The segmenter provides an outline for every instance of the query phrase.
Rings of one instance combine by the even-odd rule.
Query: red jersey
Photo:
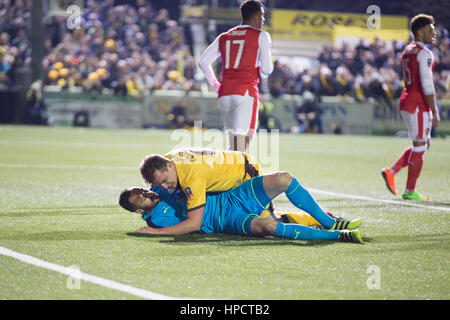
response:
[[[230,95],[239,95],[243,96],[246,92],[254,98],[258,98],[258,90],[259,76],[267,77],[273,72],[273,65],[271,55],[271,50],[272,44],[270,35],[265,31],[246,25],[239,25],[219,35],[207,49],[202,54],[199,60],[199,67],[203,72],[209,84],[219,93],[219,97]],[[210,64],[221,56],[222,64],[222,82],[219,83]]]
[[[222,60],[222,79],[218,97],[233,94],[244,95],[247,90],[249,95],[258,98],[258,90],[260,67],[257,62],[258,53],[260,48],[259,43],[259,37],[262,31],[258,29],[247,26],[242,28],[238,26],[219,36],[219,49]]]
[[[427,112],[431,110],[425,98],[425,95],[434,94],[434,88],[432,72],[434,68],[434,58],[433,53],[420,42],[411,42],[404,50],[401,59],[401,65],[403,73],[403,79],[405,83],[405,87],[400,98],[400,110],[414,113],[418,107],[418,112]]]

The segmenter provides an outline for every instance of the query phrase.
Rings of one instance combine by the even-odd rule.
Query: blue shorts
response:
[[[271,200],[267,195],[263,187],[263,177],[259,176],[246,181],[240,185],[228,191],[221,194],[221,213],[219,219],[219,228],[218,232],[230,234],[247,235],[251,235],[251,223],[254,218],[259,216],[262,211],[267,208]]]

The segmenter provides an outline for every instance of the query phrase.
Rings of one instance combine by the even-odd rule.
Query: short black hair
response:
[[[142,161],[139,168],[143,179],[144,179],[144,181],[150,184],[152,183],[154,172],[157,170],[167,170],[167,165],[170,161],[170,160],[160,155],[156,154],[150,154],[152,155],[147,155]]]
[[[126,210],[133,212],[136,210],[135,206],[130,203],[129,199],[131,196],[134,188],[125,188],[120,194],[119,201],[119,205]]]
[[[421,13],[422,14],[418,14],[411,19],[410,26],[412,33],[416,36],[418,31],[424,27],[430,24],[434,24],[434,18],[433,16]]]
[[[263,4],[258,0],[246,0],[241,4],[240,9],[243,22],[244,21],[249,21],[252,17],[254,14],[262,12],[261,11],[262,6],[263,8]]]

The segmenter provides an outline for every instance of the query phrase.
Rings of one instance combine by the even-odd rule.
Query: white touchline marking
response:
[[[45,169],[71,169],[112,170],[136,171],[139,168],[130,166],[114,166],[92,165],[69,165],[47,164],[28,164],[0,163],[0,167],[13,168],[26,168],[28,167],[33,168],[33,167]],[[320,193],[328,195],[341,197],[345,198],[356,199],[375,202],[387,203],[399,205],[404,206],[409,206],[437,210],[450,212],[450,208],[435,206],[429,206],[410,202],[390,200],[380,199],[363,196],[352,195],[314,189],[309,188],[308,190],[312,192]]]
[[[309,191],[323,194],[328,195],[354,199],[370,201],[375,202],[389,203],[404,206],[409,206],[430,209],[445,211],[449,211],[450,213],[450,208],[441,207],[435,206],[430,206],[409,202],[403,202],[392,200],[378,199],[364,196],[360,196],[345,194],[326,191],[319,190],[315,189],[308,189]]]
[[[81,272],[73,273],[73,269],[48,262],[28,255],[22,254],[0,246],[0,254],[14,258],[23,262],[54,271],[55,271],[74,278],[78,278],[87,282],[90,282],[101,286],[131,294],[132,295],[147,299],[156,300],[182,300],[188,298],[177,298],[154,293],[153,292],[127,285],[111,280],[106,279]]]

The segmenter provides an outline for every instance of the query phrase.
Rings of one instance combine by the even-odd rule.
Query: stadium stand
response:
[[[401,68],[399,63],[402,50],[406,44],[399,41],[387,43],[378,38],[370,43],[362,38],[357,46],[346,43],[340,48],[329,45],[324,45],[317,58],[319,63],[317,67],[296,73],[286,64],[279,62],[275,62],[275,70],[270,79],[270,90],[272,95],[276,96],[280,94],[302,94],[306,89],[319,97],[324,96],[339,96],[344,97],[351,96],[360,101],[365,101],[370,97],[385,100],[388,105],[402,93]],[[436,59],[435,76],[438,99],[448,99],[450,95],[450,81],[449,77],[450,59],[449,40],[448,36],[440,39],[439,45],[433,48]]]
[[[57,32],[60,28],[51,28],[55,31],[50,34],[47,43],[51,47],[43,62],[47,76],[46,85],[55,85],[63,89],[77,87],[86,91],[96,91],[100,92],[111,91],[119,95],[129,95],[138,98],[146,91],[161,89],[170,90],[197,90],[198,85],[194,80],[195,61],[190,52],[189,48],[181,43],[182,29],[175,20],[171,20],[166,9],[154,10],[149,2],[143,1],[138,1],[136,6],[126,5],[112,5],[113,1],[87,1],[83,14],[82,28],[73,30],[60,36],[60,43],[54,40],[58,38]],[[54,17],[46,21],[49,27],[58,24],[58,18]]]
[[[133,5],[126,4],[116,5],[114,0],[88,1],[84,5],[81,29],[68,30],[63,17],[45,17],[46,35],[45,45],[46,55],[42,62],[45,75],[44,86],[51,86],[55,89],[90,92],[108,92],[140,98],[147,92],[160,89],[169,90],[200,91],[201,83],[195,76],[197,71],[195,59],[188,44],[182,43],[183,30],[177,21],[171,19],[167,9],[156,10],[148,1],[137,0]],[[399,57],[405,44],[397,41],[388,44],[377,38],[371,44],[362,38],[357,47],[346,43],[340,48],[325,44],[317,55],[317,67],[297,71],[281,60],[275,61],[275,70],[269,79],[268,88],[271,95],[276,97],[282,94],[302,94],[307,90],[318,97],[327,96],[353,97],[358,101],[365,101],[370,97],[383,100],[391,107],[391,100],[399,97],[402,87]],[[29,66],[31,58],[30,25],[31,0],[0,1],[0,88],[5,88],[15,85],[15,70],[20,67]],[[450,99],[450,42],[447,30],[443,29],[439,44],[433,48],[436,59],[435,77],[438,99]]]

